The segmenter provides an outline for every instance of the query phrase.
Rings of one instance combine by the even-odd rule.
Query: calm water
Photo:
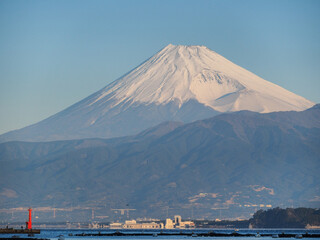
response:
[[[41,234],[34,236],[37,238],[45,238],[54,240],[58,240],[59,235],[63,235],[66,240],[76,240],[113,239],[119,239],[123,240],[128,239],[188,239],[198,239],[200,238],[205,239],[228,240],[226,239],[250,240],[257,239],[253,237],[199,237],[195,238],[190,236],[160,236],[156,237],[150,236],[130,236],[122,237],[112,236],[114,237],[106,236],[79,236],[69,236],[69,234],[77,234],[86,233],[84,234],[93,233],[112,233],[118,230],[108,230],[103,229],[97,230],[67,230],[41,230]],[[303,234],[307,232],[310,234],[320,234],[320,230],[298,229],[256,229],[254,230],[250,229],[240,229],[237,233],[243,234],[250,233],[254,234],[258,232],[261,234],[279,234],[283,233],[296,234]],[[189,232],[200,233],[212,231],[219,233],[233,233],[235,230],[223,229],[195,229],[191,230],[162,230],[164,232]],[[22,234],[0,234],[0,237],[12,237],[12,235],[18,235],[21,237],[25,237],[28,235]],[[136,230],[119,230],[121,232],[128,233],[141,232]],[[145,230],[142,232],[154,233],[159,233],[160,230]],[[262,237],[258,239],[264,240],[275,240],[271,237]],[[292,238],[278,238],[281,239],[292,239]],[[314,238],[302,238],[305,239],[316,239]]]

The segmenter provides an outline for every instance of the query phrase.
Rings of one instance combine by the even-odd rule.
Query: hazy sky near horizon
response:
[[[204,45],[237,64],[265,79],[283,87],[314,102],[320,103],[320,1],[316,0],[191,0],[161,0],[157,1],[141,0],[86,0],[42,0],[36,1],[0,0],[0,134],[38,122],[62,110],[107,85],[144,61],[169,43],[187,45]]]

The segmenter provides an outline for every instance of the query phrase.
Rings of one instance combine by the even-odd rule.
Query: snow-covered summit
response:
[[[303,98],[261,78],[229,61],[220,55],[203,46],[176,46],[170,44],[133,70],[92,95],[64,110],[40,122],[25,128],[7,133],[0,136],[0,142],[13,140],[32,141],[44,141],[89,138],[107,138],[131,135],[166,121],[175,121],[190,122],[211,117],[220,113],[241,110],[249,110],[263,113],[267,112],[295,110],[300,111],[311,107],[315,104]]]
[[[258,112],[265,112],[295,110],[299,111],[310,107],[315,104],[287,90],[263,79],[231,62],[220,55],[204,46],[191,46],[175,45],[169,44],[155,55],[120,79],[109,85],[97,93],[90,104],[92,104],[109,99],[111,94],[115,105],[124,102],[129,102],[132,104],[138,102],[147,104],[151,103],[162,104],[166,104],[173,101],[180,105],[192,99],[213,109],[221,112],[245,110],[250,110]]]

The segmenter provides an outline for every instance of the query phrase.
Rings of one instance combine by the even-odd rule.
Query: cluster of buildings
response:
[[[190,228],[194,228],[195,226],[194,222],[190,221],[182,221],[181,216],[175,214],[173,222],[170,218],[167,218],[165,222],[165,226],[163,226],[167,229],[171,229],[176,228],[181,229]]]
[[[111,228],[109,229],[173,229],[177,229],[194,228],[195,226],[194,222],[190,221],[182,221],[181,216],[177,215],[175,217],[174,215],[174,220],[167,218],[165,221],[165,223],[161,222],[138,222],[135,220],[126,220],[124,224],[120,223],[111,223],[109,227]]]
[[[120,223],[111,223],[110,226],[111,229],[117,228],[117,229],[121,228],[122,229],[163,229],[164,227],[163,223],[149,222],[143,223],[139,223],[135,220],[126,220],[124,224]]]

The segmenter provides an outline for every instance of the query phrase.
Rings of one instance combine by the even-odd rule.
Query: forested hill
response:
[[[250,225],[254,228],[305,228],[307,225],[320,226],[320,209],[304,208],[289,208],[285,209],[277,208],[267,210],[260,210],[256,212],[250,220]]]

